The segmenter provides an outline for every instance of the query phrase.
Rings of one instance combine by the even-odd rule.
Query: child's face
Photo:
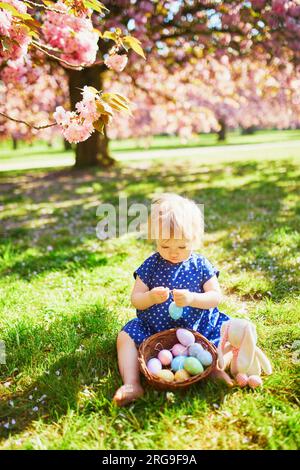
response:
[[[157,250],[162,257],[168,261],[174,263],[178,263],[183,261],[187,259],[190,255],[193,248],[191,241],[186,239],[176,239],[172,238],[167,240],[161,239],[157,240]]]

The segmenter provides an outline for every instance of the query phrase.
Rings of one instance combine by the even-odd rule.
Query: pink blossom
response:
[[[251,0],[251,3],[254,9],[262,9],[264,8],[266,4],[266,0]]]
[[[95,98],[97,95],[97,94],[92,88],[88,86],[84,86],[82,93],[82,96],[84,101],[88,101],[95,100]]]
[[[2,10],[0,10],[0,35],[5,36],[9,36],[12,20],[12,16],[9,12]]]
[[[96,120],[99,114],[97,111],[95,100],[91,101],[85,101],[83,100],[77,103],[76,104],[76,108],[78,112],[83,119],[88,119],[93,121]]]
[[[75,105],[76,111],[66,111],[62,106],[58,106],[53,116],[66,140],[76,143],[83,141],[89,138],[94,131],[93,123],[99,119],[102,113],[97,109],[97,102],[101,103],[103,113],[106,112],[106,118],[109,124],[110,123],[113,115],[112,109],[106,102],[102,100],[98,92],[93,90],[91,87],[85,86],[82,92],[83,99]]]
[[[57,123],[61,126],[67,126],[70,124],[71,120],[72,117],[75,116],[75,113],[73,113],[66,111],[65,110],[62,106],[58,106],[53,114],[53,116]]]
[[[83,124],[76,119],[72,121],[71,121],[70,125],[65,129],[63,129],[63,134],[66,140],[67,140],[71,143],[77,143],[88,139],[94,130],[92,123],[91,123],[87,121]]]
[[[13,16],[10,12],[0,9],[0,35],[4,36],[6,40],[5,43],[5,51],[2,44],[0,50],[0,66],[3,61],[10,59],[15,60],[27,53],[28,46],[31,41],[31,38],[28,33],[28,28],[27,28],[19,22],[15,20]],[[16,0],[7,0],[7,2],[13,6],[21,13],[26,13],[27,7],[23,2]]]
[[[127,63],[128,59],[126,55],[124,55],[114,54],[107,57],[104,62],[107,67],[112,69],[117,72],[121,72],[125,67]]]
[[[154,5],[152,1],[144,1],[144,0],[140,2],[139,9],[140,9],[147,13],[152,13],[154,9]]]
[[[22,1],[18,0],[5,0],[5,2],[10,4],[14,7],[16,8],[19,13],[23,14],[27,12],[27,8],[26,4]]]
[[[290,14],[292,16],[296,17],[300,17],[300,5],[298,5],[294,4],[294,5],[290,3],[291,4],[288,9],[288,14]]]
[[[42,28],[45,42],[53,47],[60,49],[63,53],[61,56],[62,59],[74,65],[90,65],[95,62],[98,46],[98,42],[99,36],[94,30],[93,24],[90,18],[81,16],[68,15],[66,5],[59,1],[54,7],[61,9],[61,13],[51,11],[47,11]]]
[[[286,0],[272,0],[272,9],[274,12],[275,13],[280,16],[284,16],[285,13],[287,8],[287,4],[290,3]]]
[[[63,107],[60,106],[56,108],[56,111],[53,115],[58,124],[60,125],[62,133],[66,139],[71,143],[77,143],[85,140],[89,138],[94,129],[92,122],[87,119],[83,120],[74,112],[65,111]]]

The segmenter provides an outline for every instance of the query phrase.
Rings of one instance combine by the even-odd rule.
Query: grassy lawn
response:
[[[297,130],[284,130],[280,131],[276,130],[265,130],[257,131],[251,135],[241,135],[241,132],[237,130],[235,131],[229,132],[225,142],[218,142],[216,134],[201,134],[192,138],[184,144],[178,136],[156,136],[151,140],[149,142],[149,149],[153,150],[158,149],[185,148],[183,147],[205,147],[231,145],[256,144],[274,142],[300,140],[300,129]],[[144,138],[139,141],[132,139],[125,139],[117,141],[111,141],[111,147],[112,151],[133,151],[140,150],[143,146]]]
[[[179,137],[175,136],[157,136],[153,138],[147,150],[168,150],[180,148],[191,148],[201,147],[203,150],[213,148],[227,157],[230,153],[235,151],[233,146],[252,144],[284,142],[289,142],[289,145],[295,144],[295,146],[299,145],[300,139],[300,130],[289,130],[277,131],[270,130],[266,131],[258,131],[253,135],[241,135],[240,131],[229,132],[226,142],[218,143],[216,134],[202,134],[185,143],[181,142]],[[74,150],[64,151],[62,140],[59,138],[53,142],[53,147],[49,148],[45,142],[37,140],[31,148],[27,143],[19,142],[17,150],[12,151],[12,146],[11,142],[7,141],[0,142],[0,171],[6,171],[11,169],[23,168],[36,168],[62,166],[73,166],[75,159]],[[125,139],[123,140],[110,142],[110,147],[112,155],[117,159],[128,159],[127,152],[131,152],[134,159],[134,153],[144,149],[142,145],[145,139],[139,142],[134,139]]]
[[[267,159],[264,151],[257,150],[242,160],[232,161],[229,154],[214,163],[179,157],[173,161],[164,160],[120,162],[112,171],[93,170],[72,172],[68,169],[38,170],[10,172],[0,174],[1,191],[0,212],[2,231],[0,254],[0,338],[6,343],[7,365],[0,365],[0,444],[2,449],[294,449],[300,447],[299,366],[293,358],[292,344],[300,339],[299,258],[300,239],[299,154],[280,149]],[[234,388],[229,390],[224,384],[208,381],[195,385],[186,392],[166,393],[147,389],[144,397],[128,408],[118,409],[110,403],[115,390],[121,383],[118,373],[115,340],[122,325],[136,314],[129,301],[134,269],[151,253],[152,247],[143,240],[136,241],[132,234],[108,241],[99,241],[95,235],[97,206],[102,202],[118,203],[118,196],[127,196],[130,202],[147,202],[156,191],[173,191],[205,204],[206,237],[202,252],[220,269],[220,283],[225,295],[221,310],[233,316],[251,319],[257,325],[259,345],[273,362],[274,374],[264,380],[264,388],[255,390]]]

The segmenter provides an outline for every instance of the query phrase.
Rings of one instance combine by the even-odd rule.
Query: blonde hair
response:
[[[148,218],[148,239],[154,240],[163,239],[182,239],[184,238],[193,243],[194,246],[202,244],[204,228],[203,214],[197,204],[193,201],[173,193],[163,193],[153,197],[151,204],[151,212]]]

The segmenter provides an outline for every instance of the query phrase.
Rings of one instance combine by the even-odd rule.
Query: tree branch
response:
[[[26,0],[26,3],[31,5],[35,7],[42,8],[46,10],[47,10],[61,14],[66,13],[62,11],[49,6],[47,6],[44,4],[42,4],[36,3],[30,0]],[[68,10],[70,10],[69,8]]]
[[[6,118],[15,122],[22,123],[29,127],[34,129],[39,130],[55,126],[58,124],[56,123],[54,123],[43,126],[34,126],[24,121],[20,120],[18,120],[9,116],[4,113],[0,112],[0,115],[5,117]]]
[[[76,66],[54,55],[49,53],[48,51],[43,48],[45,46],[42,44],[37,43],[34,41],[32,41],[31,44],[48,56],[60,62],[61,62],[71,68],[77,70],[82,70],[85,66],[83,63],[82,66]]]
[[[63,51],[50,47],[50,46],[32,41],[32,43],[36,48],[40,50],[51,58],[63,63],[64,64],[68,66],[68,67],[78,71],[95,66],[96,65],[103,65],[104,61],[99,59],[97,60],[93,63],[89,65],[85,64],[83,64],[80,66],[76,66],[62,59],[61,58],[47,52],[48,50],[54,52],[63,53]],[[46,50],[42,49],[45,48]]]

